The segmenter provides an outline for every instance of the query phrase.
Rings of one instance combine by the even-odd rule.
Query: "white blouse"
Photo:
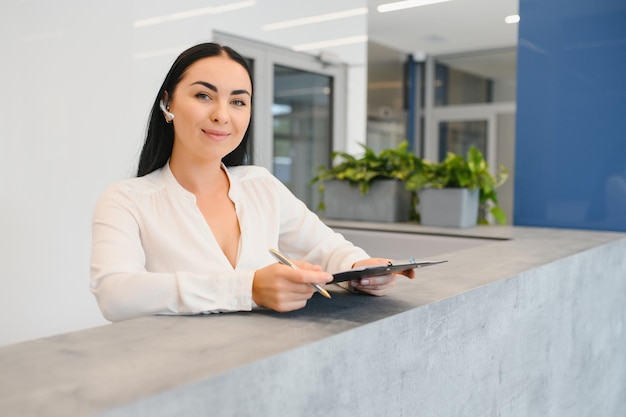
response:
[[[325,271],[333,272],[349,269],[354,262],[369,257],[367,253],[346,240],[327,226],[266,169],[254,166],[242,166],[225,169],[230,181],[229,197],[234,202],[241,232],[239,255],[234,269],[218,244],[196,204],[195,196],[178,184],[167,163],[163,168],[142,177],[125,180],[112,185],[101,196],[95,208],[92,228],[91,289],[106,320],[115,321],[156,314],[192,314],[251,310],[254,305],[252,298],[252,280],[256,270],[275,262],[267,249],[277,248],[289,257],[320,265]]]

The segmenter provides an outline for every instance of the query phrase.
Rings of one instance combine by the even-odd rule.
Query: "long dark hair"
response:
[[[174,142],[174,131],[173,124],[166,122],[159,105],[166,91],[171,95],[182,78],[188,67],[197,61],[204,58],[218,56],[225,54],[230,58],[244,67],[248,73],[252,84],[252,73],[245,59],[238,53],[228,46],[223,46],[216,43],[203,43],[192,47],[181,53],[172,65],[153,103],[147,128],[146,138],[140,156],[137,173],[138,177],[146,175],[164,166],[171,156]],[[251,127],[251,122],[239,146],[223,158],[222,162],[227,166],[235,166],[245,164],[248,158],[248,138]]]

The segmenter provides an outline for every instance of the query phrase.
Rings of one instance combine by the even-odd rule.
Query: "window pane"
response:
[[[488,124],[486,120],[478,120],[476,121],[465,121],[443,122],[439,122],[439,157],[442,161],[446,156],[447,152],[451,152],[465,156],[472,145],[476,146],[483,154],[487,160],[487,128]]]
[[[514,102],[516,98],[516,75],[517,53],[516,48],[510,49],[506,49],[485,51],[472,53],[443,56],[438,57],[435,63],[435,106],[446,106],[470,104],[478,104],[502,102]]]

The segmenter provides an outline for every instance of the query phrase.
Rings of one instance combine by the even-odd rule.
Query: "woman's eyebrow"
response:
[[[231,93],[231,95],[235,95],[246,94],[250,96],[251,96],[250,92],[244,89],[239,89],[241,90],[233,90]]]
[[[218,92],[218,88],[212,84],[204,81],[197,81],[193,83],[190,85],[195,85],[197,84],[202,85],[208,89],[214,91],[214,92]],[[247,94],[247,95],[251,96],[250,92],[244,89],[239,89],[241,90],[232,90],[231,95]]]
[[[202,85],[208,89],[209,89],[215,92],[219,92],[218,91],[217,87],[210,83],[203,81],[197,81],[191,84],[192,85],[198,85],[196,84]]]

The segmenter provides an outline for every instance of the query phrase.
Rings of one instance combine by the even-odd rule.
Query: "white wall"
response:
[[[259,28],[261,24],[285,20],[289,12],[281,0],[258,0],[255,7],[216,16],[206,15],[138,28],[132,27],[135,20],[208,6],[203,0],[167,1],[94,1],[68,0],[62,1],[22,0],[3,4],[0,16],[0,77],[2,84],[0,112],[0,303],[4,312],[0,317],[0,345],[106,324],[89,289],[90,224],[94,202],[109,183],[133,175],[150,105],[173,59],[184,49],[198,42],[210,40],[214,29],[267,42],[278,43],[285,39],[294,44],[365,34],[367,15],[326,24],[321,28],[298,28],[289,33],[278,31],[264,33]],[[348,134],[351,141],[362,141],[365,135],[365,78],[366,47],[356,45],[328,49],[350,64],[355,77],[350,85]],[[365,6],[365,0],[325,0],[299,4],[298,15],[319,14]]]

